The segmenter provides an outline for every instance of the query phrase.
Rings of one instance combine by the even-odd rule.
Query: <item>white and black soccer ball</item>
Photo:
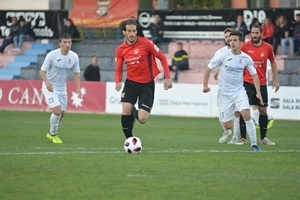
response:
[[[124,148],[127,153],[132,154],[140,153],[141,152],[143,147],[142,148],[142,143],[141,139],[138,139],[140,138],[133,136],[135,137],[130,137],[125,140],[124,144]]]

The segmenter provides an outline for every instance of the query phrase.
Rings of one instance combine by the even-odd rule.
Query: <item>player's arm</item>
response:
[[[47,88],[49,92],[53,92],[53,86],[52,85],[47,78],[46,73],[47,72],[41,69],[40,72],[40,76],[44,83],[45,83],[46,87]]]
[[[259,78],[257,74],[257,72],[254,66],[253,60],[252,60],[249,55],[248,63],[247,66],[246,66],[248,70],[252,77],[253,81],[256,91],[256,97],[260,100],[260,104],[263,105],[264,105],[264,104],[261,94],[260,87],[260,83]]]
[[[46,56],[45,60],[44,61],[40,70],[40,76],[44,83],[45,83],[46,87],[49,92],[53,92],[53,87],[51,83],[49,81],[46,75],[47,69],[48,71],[49,66],[51,66],[51,58],[50,54],[52,53],[48,53]]]
[[[252,76],[254,85],[256,90],[256,97],[260,100],[260,104],[263,105],[264,105],[264,103],[261,95],[260,86],[259,78],[257,74],[253,74]]]
[[[209,92],[210,90],[210,88],[208,86],[208,82],[211,71],[211,69],[207,66],[204,73],[203,83],[203,87],[202,91],[205,93]]]
[[[123,58],[121,57],[119,52],[117,48],[115,55],[115,61],[116,65],[115,78],[116,85],[115,86],[116,91],[120,91],[121,87],[122,89],[122,84],[121,80],[122,82],[123,70]]]
[[[165,76],[166,79],[170,79],[170,72],[167,59],[166,58],[166,57],[162,51],[154,44],[151,45],[154,47],[150,47],[150,50],[153,55],[159,59],[163,68]]]
[[[74,79],[76,87],[76,93],[78,94],[78,98],[82,98],[81,90],[80,85],[80,73],[74,73]]]
[[[273,76],[273,88],[275,88],[275,92],[277,92],[279,89],[280,85],[278,77],[278,70],[277,65],[275,60],[271,60],[273,61],[270,61],[271,65],[271,68]]]
[[[74,79],[76,87],[76,92],[78,96],[78,98],[82,98],[81,90],[80,86],[81,88],[80,74],[80,70],[79,59],[77,55],[76,58],[75,64],[73,69],[74,75]]]
[[[152,55],[153,55],[159,59],[163,68],[165,77],[164,84],[164,89],[166,90],[172,88],[172,82],[170,76],[170,72],[168,64],[168,62],[165,55],[163,53],[154,43],[150,42],[150,48],[149,48]]]

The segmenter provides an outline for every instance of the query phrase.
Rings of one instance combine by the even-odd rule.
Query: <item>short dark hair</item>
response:
[[[257,28],[261,31],[259,32],[262,33],[262,27],[260,25],[254,24],[251,28],[251,29],[253,28]],[[250,31],[251,33],[251,30]]]
[[[244,34],[240,31],[236,30],[233,30],[230,34],[229,36],[238,36],[240,41],[243,41]]]
[[[136,19],[132,18],[130,18],[126,20],[121,23],[121,26],[122,30],[126,31],[126,25],[135,25],[137,28],[137,23]]]
[[[231,28],[227,28],[224,30],[224,34],[228,32],[231,32],[235,29]]]
[[[59,42],[63,41],[61,40],[64,39],[69,39],[72,37],[67,33],[61,33],[59,36]]]

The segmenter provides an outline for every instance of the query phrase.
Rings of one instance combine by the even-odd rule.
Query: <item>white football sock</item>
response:
[[[58,134],[57,133],[60,119],[60,116],[58,116],[52,113],[50,117],[50,129],[49,133],[52,135]]]
[[[252,110],[252,116],[255,123],[255,124],[259,124],[259,113],[258,109],[254,109],[256,110]]]
[[[251,146],[256,145],[257,145],[257,138],[255,125],[252,119],[251,120],[245,121],[247,133],[248,133],[251,143]]]
[[[234,132],[233,137],[234,139],[238,139],[240,134],[240,127],[239,120],[240,122],[240,117],[234,117]]]

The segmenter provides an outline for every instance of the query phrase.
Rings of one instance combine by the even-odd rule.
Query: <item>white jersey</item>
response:
[[[220,53],[223,53],[221,52],[226,51],[230,49],[228,46],[225,46],[221,48],[216,51],[213,57]]]
[[[223,50],[213,56],[208,65],[208,67],[212,70],[218,67],[220,67],[218,81],[219,79],[219,92],[223,94],[230,95],[234,95],[237,91],[242,90],[244,90],[243,83],[243,77],[244,69],[246,66],[252,76],[253,75],[256,74],[256,69],[255,69],[253,61],[250,56],[242,52],[238,55],[236,55],[232,54],[230,49],[226,49],[228,50]]]
[[[68,77],[70,71],[73,71],[75,73],[80,73],[80,68],[78,55],[74,52],[70,50],[67,56],[61,54],[60,49],[56,49],[48,53],[42,65],[41,70],[46,71],[46,74],[47,78],[56,90],[63,90],[66,88],[66,84]]]

